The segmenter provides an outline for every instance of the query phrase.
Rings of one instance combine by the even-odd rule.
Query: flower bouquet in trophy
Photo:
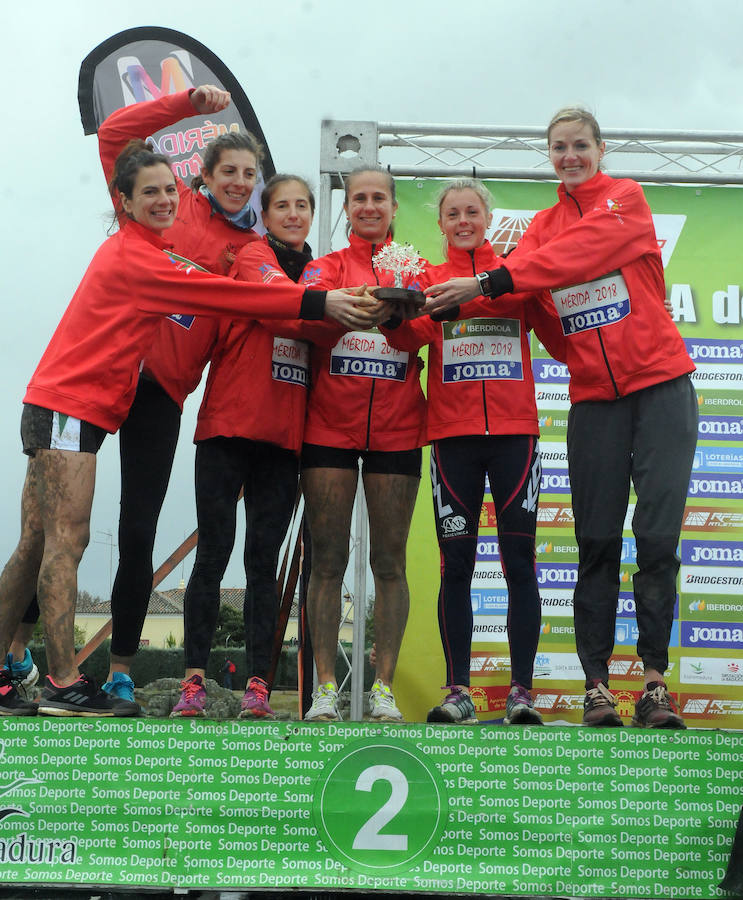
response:
[[[396,314],[404,319],[413,318],[425,303],[426,297],[422,291],[403,288],[403,280],[405,276],[411,277],[421,274],[425,268],[425,261],[411,244],[402,245],[392,241],[384,246],[371,260],[375,268],[391,272],[394,278],[394,287],[382,287],[374,289],[375,297],[390,302]]]

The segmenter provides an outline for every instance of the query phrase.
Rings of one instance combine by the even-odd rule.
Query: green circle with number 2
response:
[[[448,804],[445,788],[438,770],[411,746],[400,742],[390,745],[372,739],[352,743],[330,760],[316,786],[314,801],[315,824],[330,853],[347,867],[366,873],[388,873],[407,869],[436,845],[447,820]]]

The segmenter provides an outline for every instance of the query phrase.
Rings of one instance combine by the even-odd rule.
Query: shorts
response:
[[[380,474],[397,474],[420,478],[422,454],[421,448],[399,451],[375,451],[337,448],[304,443],[301,453],[301,468],[333,468],[357,470],[360,458],[362,462],[362,472]]]
[[[24,454],[33,457],[38,449],[57,449],[96,454],[108,432],[104,429],[82,420],[64,414],[31,404],[24,404],[21,421],[21,436]]]

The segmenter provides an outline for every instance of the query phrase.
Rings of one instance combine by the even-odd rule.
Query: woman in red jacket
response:
[[[561,110],[550,122],[548,138],[550,157],[560,181],[557,205],[536,215],[516,249],[500,268],[429,287],[428,311],[439,311],[482,294],[494,299],[504,293],[543,290],[560,319],[564,335],[572,404],[568,427],[568,459],[579,561],[574,606],[577,648],[586,677],[584,724],[617,726],[622,724],[608,686],[608,662],[613,649],[623,525],[632,481],[638,499],[633,518],[638,568],[633,580],[639,635],[637,650],[645,669],[644,691],[636,706],[633,724],[646,727],[684,728],[662,676],[667,666],[679,560],[676,552],[696,441],[698,408],[689,374],[694,368],[680,335],[665,311],[663,269],[651,214],[639,184],[611,178],[598,170],[605,148],[596,119],[581,108]]]
[[[132,715],[138,712],[137,704],[118,702],[78,671],[74,659],[73,627],[77,585],[77,568],[89,536],[89,521],[95,478],[95,455],[106,433],[116,431],[125,419],[134,396],[140,362],[155,335],[163,314],[192,314],[319,318],[325,314],[363,328],[373,319],[362,307],[379,304],[338,291],[323,295],[291,285],[243,285],[230,279],[207,273],[173,255],[163,234],[173,224],[178,206],[177,186],[167,158],[154,153],[141,142],[133,142],[118,158],[112,186],[119,194],[127,221],[96,253],[33,375],[26,394],[21,428],[24,450],[30,457],[22,500],[22,530],[20,542],[0,576],[0,651],[3,655],[36,588],[44,622],[49,672],[37,711],[53,715]],[[19,697],[7,665],[0,672],[0,715],[33,715],[37,708]]]
[[[144,360],[135,398],[119,433],[121,476],[121,503],[118,533],[119,560],[111,596],[112,632],[109,679],[103,688],[115,697],[132,703],[135,688],[129,673],[139,642],[152,588],[153,572],[152,559],[157,523],[167,489],[177,443],[184,400],[197,387],[216,340],[218,320],[212,317],[176,314],[162,318],[157,335]],[[168,235],[178,254],[217,274],[227,274],[239,248],[260,237],[252,228],[257,218],[249,203],[264,150],[250,133],[227,132],[205,146],[202,169],[190,187],[176,178],[180,207]],[[98,133],[100,157],[107,182],[112,175],[116,157],[131,138],[145,139],[165,127],[184,119],[218,112],[230,105],[230,93],[209,84],[194,89],[118,109],[101,124]],[[35,601],[23,618],[27,637],[39,615]],[[22,666],[30,667],[30,658],[11,662],[14,673],[20,676]],[[20,644],[14,641],[14,658],[21,659]]]
[[[348,558],[351,515],[358,481],[359,458],[369,516],[370,560],[375,586],[376,679],[369,699],[372,719],[401,720],[390,687],[409,610],[409,597],[405,571],[407,537],[418,488],[423,437],[424,400],[419,382],[420,362],[415,354],[393,350],[381,334],[349,332],[313,346],[311,362],[312,380],[301,461],[302,483],[312,543],[312,563],[308,599],[308,615],[319,686],[305,719],[323,721],[338,719],[335,665],[341,604],[341,588]],[[394,180],[383,170],[359,169],[346,178],[344,206],[350,230],[348,247],[316,260],[305,269],[303,283],[317,288],[348,284],[393,285],[393,276],[374,267],[373,257],[391,238],[392,221],[397,207]]]
[[[171,716],[203,716],[206,697],[203,682],[220,603],[220,584],[234,545],[237,501],[242,487],[246,521],[244,557],[246,584],[243,612],[248,679],[239,718],[273,717],[266,685],[278,612],[276,578],[278,555],[292,515],[298,488],[298,456],[302,443],[309,372],[309,346],[301,338],[305,325],[277,320],[243,322],[223,320],[220,326],[196,427],[196,488],[198,539],[195,564],[186,589],[184,605],[186,670],[182,693]],[[306,242],[316,203],[307,182],[297,176],[277,175],[268,181],[260,197],[266,236],[241,248],[232,271],[238,280],[270,284],[295,283],[313,256]]]
[[[473,618],[470,592],[475,563],[481,506],[487,477],[496,509],[499,553],[509,596],[507,625],[511,659],[511,688],[506,700],[505,724],[542,724],[530,694],[534,662],[539,638],[541,613],[535,566],[535,533],[541,471],[538,437],[539,432],[529,345],[529,330],[536,324],[546,324],[539,336],[548,337],[557,321],[536,302],[505,301],[494,316],[492,306],[475,300],[465,306],[458,322],[438,322],[425,315],[388,332],[392,345],[415,352],[423,345],[429,344],[426,437],[431,444],[431,473],[437,534],[441,555],[441,583],[438,600],[438,617],[446,665],[447,697],[429,712],[428,722],[477,723],[469,689]],[[426,268],[426,283],[437,283],[449,277],[470,275],[501,264],[485,235],[491,220],[492,199],[482,182],[464,178],[445,187],[439,197],[439,225],[446,241],[446,263]]]

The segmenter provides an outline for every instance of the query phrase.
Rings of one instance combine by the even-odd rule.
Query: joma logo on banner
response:
[[[160,62],[158,75],[160,82],[159,88],[138,58],[134,56],[121,56],[116,63],[120,79],[124,104],[125,106],[193,88],[193,66],[189,52],[182,50],[174,49]]]

